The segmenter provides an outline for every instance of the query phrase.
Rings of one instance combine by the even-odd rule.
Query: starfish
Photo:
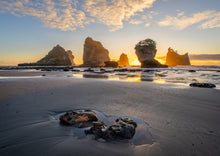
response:
[[[89,119],[87,115],[85,114],[81,115],[79,115],[75,121],[78,122],[82,122],[90,120]]]

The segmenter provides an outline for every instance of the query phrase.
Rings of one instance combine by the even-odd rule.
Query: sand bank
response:
[[[69,77],[37,77],[39,78],[13,79],[9,81],[0,80],[0,102],[1,108],[0,129],[0,155],[99,155],[147,155],[151,156],[158,155],[181,155],[185,156],[192,155],[216,156],[220,154],[220,103],[219,99],[220,95],[220,90],[199,88],[181,87],[171,84],[158,84],[150,82],[136,82],[116,81],[96,79],[85,79]],[[86,108],[97,110],[107,115],[120,115],[133,116],[142,120],[149,124],[150,131],[155,141],[153,145],[139,146],[135,146],[128,143],[104,143],[98,142],[89,137],[78,139],[74,135],[71,127],[60,126],[59,121],[53,119],[53,116],[57,113],[72,109],[88,109]]]

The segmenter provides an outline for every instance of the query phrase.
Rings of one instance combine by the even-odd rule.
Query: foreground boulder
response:
[[[169,48],[168,51],[166,58],[166,65],[170,66],[185,65],[192,65],[190,64],[190,60],[188,54],[189,53],[187,53],[183,55],[179,55],[176,50],[175,52],[173,49]]]
[[[104,48],[102,44],[100,42],[96,41],[89,37],[87,37],[84,44],[83,59],[83,65],[86,66],[94,66],[92,67],[99,66],[104,66],[104,62],[109,61],[110,61],[109,54],[108,50]]]
[[[96,121],[98,120],[97,116],[95,112],[90,110],[80,111],[75,111],[71,110],[67,112],[64,115],[60,116],[60,119],[61,123],[69,125],[72,125],[78,123],[85,122],[89,122],[93,123],[91,122]]]
[[[46,56],[35,63],[25,63],[17,65],[19,66],[62,66],[71,65],[69,66],[75,65],[74,60],[73,62],[74,56],[73,57],[72,52],[69,50],[67,51],[66,52],[64,48],[59,45],[58,45],[54,47]]]
[[[168,66],[166,65],[164,65],[160,63],[156,60],[154,58],[155,56],[157,51],[156,46],[156,42],[151,39],[144,39],[146,40],[140,41],[140,42],[136,44],[135,48],[137,57],[138,57],[138,59],[141,63],[141,67],[144,68],[163,68]]]
[[[119,61],[118,62],[119,66],[129,66],[129,62],[128,57],[126,54],[122,53],[120,56]]]
[[[85,133],[88,134],[94,134],[96,138],[97,139],[101,138],[105,140],[109,140],[126,139],[132,139],[135,134],[136,126],[137,128],[137,123],[134,121],[128,118],[118,118],[111,126],[107,128],[107,126],[102,122],[93,122],[93,127],[90,128],[90,130],[86,130]]]
[[[196,87],[209,88],[215,88],[216,86],[216,85],[209,83],[191,83],[190,86],[192,87]]]

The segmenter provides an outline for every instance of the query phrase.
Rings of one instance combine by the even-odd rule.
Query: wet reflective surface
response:
[[[187,70],[154,70],[150,71],[146,71],[128,72],[129,71],[124,72],[100,73],[98,74],[94,72],[89,72],[75,73],[71,74],[71,77],[86,78],[106,79],[109,80],[120,80],[138,82],[143,82],[145,81],[157,83],[170,83],[188,86],[191,83],[197,82],[202,83],[213,83],[216,85],[216,89],[220,89],[220,72],[214,71],[200,71],[190,72]]]

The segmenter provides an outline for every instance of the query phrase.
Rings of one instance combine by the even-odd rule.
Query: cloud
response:
[[[146,9],[151,7],[156,0],[85,0],[83,1],[75,0],[18,0],[20,1],[14,0],[0,0],[0,6],[1,12],[8,12],[14,15],[19,16],[33,16],[40,19],[45,25],[52,28],[56,28],[64,31],[77,29],[79,27],[83,28],[86,25],[92,22],[98,22],[107,25],[111,31],[117,30],[123,28],[123,21],[127,21],[131,23],[138,23],[129,19],[133,16],[139,15],[138,13],[142,12]]]
[[[216,12],[215,10],[209,10],[201,12],[200,12],[193,14],[190,16],[184,16],[184,12],[182,12],[178,13],[177,17],[173,16],[166,16],[166,18],[158,22],[159,25],[162,26],[170,26],[174,29],[179,30],[181,30],[187,27],[197,23],[203,22],[199,27],[199,28],[204,29],[211,28],[220,27],[220,12]]]
[[[129,22],[129,23],[137,25],[143,23],[143,21],[134,19],[131,19]]]
[[[86,0],[86,1],[83,5],[83,9],[92,17],[96,18],[97,21],[106,25],[110,28],[111,31],[114,31],[123,28],[123,21],[129,21],[129,19],[133,16],[137,15],[138,12],[142,12],[145,10],[144,9],[152,7],[152,4],[157,0],[113,0],[109,1],[105,0]],[[135,24],[133,23],[138,23],[131,19],[130,23]],[[142,23],[139,20],[138,24]]]
[[[56,2],[51,0],[38,0],[34,1],[24,0],[17,1],[13,0],[9,0],[5,1],[0,1],[0,8],[11,13],[11,14],[19,16],[33,16],[38,18],[46,25],[52,28],[57,28],[64,31],[69,30],[74,30],[78,27],[84,27],[84,25],[89,23],[84,12],[76,9],[74,8],[74,4],[72,1],[68,0],[57,0]]]

